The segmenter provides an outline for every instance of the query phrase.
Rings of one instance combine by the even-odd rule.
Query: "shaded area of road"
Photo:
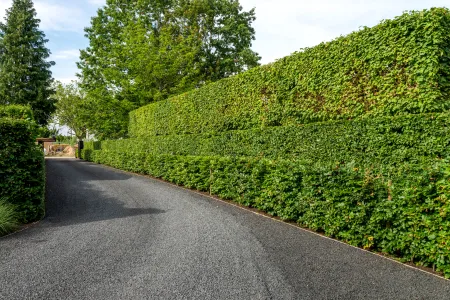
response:
[[[125,173],[78,160],[64,159],[47,159],[47,217],[40,223],[16,234],[0,239],[0,299],[312,299],[450,299],[450,282],[377,256],[220,202],[162,182]]]

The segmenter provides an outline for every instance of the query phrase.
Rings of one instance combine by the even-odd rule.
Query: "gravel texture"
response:
[[[0,239],[0,299],[264,299],[450,299],[450,282],[440,278],[375,255],[233,206],[163,182],[122,172],[76,159],[47,159],[47,218],[23,231]]]

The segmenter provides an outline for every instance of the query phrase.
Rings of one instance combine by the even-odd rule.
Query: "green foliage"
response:
[[[18,222],[17,218],[17,214],[14,207],[4,201],[0,201],[0,236],[7,234],[11,232],[18,227],[19,222]]]
[[[266,127],[268,128],[224,132],[213,134],[201,134],[170,136],[156,136],[152,138],[105,141],[96,143],[95,149],[114,150],[127,149],[133,151],[145,151],[156,154],[208,156],[262,157],[272,159],[280,158],[301,160],[321,164],[333,164],[337,162],[354,163],[358,166],[382,165],[399,165],[405,162],[423,162],[428,159],[450,157],[450,116],[448,112],[441,114],[424,114],[368,119],[361,119],[350,121],[336,121],[308,124],[300,126]],[[92,146],[86,142],[86,149]]]
[[[250,24],[255,20],[254,11],[245,12],[236,0],[187,1],[145,0],[136,0],[130,1],[118,0],[108,2],[92,20],[91,26],[85,30],[91,46],[81,52],[79,67],[81,71],[82,88],[87,94],[85,109],[89,112],[90,117],[88,127],[98,138],[119,138],[127,135],[128,115],[130,111],[149,103],[163,99],[238,73],[258,65],[259,56],[250,49],[255,33]]]
[[[89,117],[86,113],[84,95],[80,90],[76,82],[73,82],[69,84],[63,84],[57,81],[54,98],[57,100],[56,107],[56,111],[55,115],[60,125],[65,125],[74,131],[76,137],[81,140],[86,137],[86,125],[88,122]]]
[[[44,138],[50,138],[59,134],[59,129],[55,127],[57,126],[54,124],[53,123],[51,127],[50,125],[39,127],[38,130],[37,137]]]
[[[254,68],[247,72],[214,83],[181,95],[140,108],[130,114],[129,136],[139,138],[160,135],[206,133],[276,126],[294,125],[338,119],[366,118],[447,111],[450,106],[450,38],[450,11],[444,8],[407,13],[393,20],[387,20],[372,28],[366,28],[330,42],[306,49],[268,65]]]
[[[17,217],[20,222],[25,223],[39,219],[44,214],[44,194],[45,182],[44,159],[43,153],[35,144],[37,128],[36,124],[27,120],[16,120],[9,118],[0,118],[0,198],[15,207],[17,212]]]
[[[39,26],[40,20],[36,18],[36,13],[31,0],[14,0],[11,8],[6,11],[6,24],[0,24],[0,104],[7,104],[30,105],[32,109],[36,122],[41,125],[46,125],[55,109],[54,102],[50,97],[53,93],[51,86],[53,80],[50,68],[55,63],[46,61],[50,55],[50,51],[44,46],[47,41],[43,32],[39,30]]]
[[[67,144],[71,146],[73,146],[77,144],[77,137],[73,136],[56,135],[55,137],[56,139],[56,143],[61,144]]]
[[[5,118],[20,119],[33,121],[34,119],[32,111],[29,107],[17,105],[0,105],[0,118]]]

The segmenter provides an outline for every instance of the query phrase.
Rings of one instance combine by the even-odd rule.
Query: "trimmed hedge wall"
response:
[[[429,10],[407,13],[392,20],[387,20],[372,28],[366,28],[330,42],[306,49],[268,65],[256,68],[236,76],[228,78],[167,100],[151,104],[130,113],[129,137],[141,138],[159,135],[189,134],[258,128],[265,126],[294,125],[336,119],[352,119],[363,116],[371,117],[446,111],[450,106],[450,34],[450,11],[444,8],[436,8]]]
[[[434,266],[448,277],[450,276],[450,245],[447,244],[450,237],[450,222],[448,216],[450,212],[450,168],[448,162],[436,159],[430,165],[404,164],[399,168],[377,167],[357,168],[351,164],[338,164],[333,167],[325,166],[312,166],[301,161],[273,160],[250,158],[162,155],[148,153],[144,150],[137,152],[123,147],[121,150],[84,150],[86,159],[128,171],[137,172],[162,178],[177,184],[211,193],[225,199],[229,199],[245,205],[257,208],[287,220],[294,220],[306,227],[323,232],[329,236],[338,238],[350,244],[399,256],[404,260],[427,266]]]
[[[242,131],[231,131],[212,135],[208,134],[169,136],[159,136],[151,138],[107,141],[91,143],[85,143],[85,150],[101,149],[115,151],[124,149],[128,151],[139,152],[143,151],[155,154],[190,155],[197,156],[225,156],[278,158],[302,160],[322,164],[326,163],[331,164],[338,162],[353,162],[358,166],[362,165],[367,166],[380,164],[387,165],[394,165],[406,162],[417,162],[442,157],[450,157],[450,113],[443,114],[424,114],[349,121],[341,121],[307,124],[303,126],[275,127]]]
[[[30,121],[33,117],[29,113],[29,108],[17,109],[16,105],[15,107],[0,107],[0,111],[7,113],[2,114],[17,117],[20,119],[6,118],[0,118],[0,199],[14,205],[17,211],[20,222],[25,223],[34,221],[40,218],[44,213],[45,172],[44,167],[44,157],[43,153],[35,144],[35,140],[37,127],[35,123]],[[22,116],[26,116],[25,120]]]

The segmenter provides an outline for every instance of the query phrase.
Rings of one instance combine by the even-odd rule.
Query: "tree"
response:
[[[86,35],[90,41],[90,46],[82,51],[78,65],[80,71],[81,87],[87,94],[93,114],[98,115],[98,111],[107,112],[91,129],[97,134],[109,138],[126,136],[129,111],[154,101],[162,100],[200,86],[238,73],[258,65],[260,57],[250,49],[255,33],[250,24],[255,20],[254,10],[243,12],[238,0],[108,0],[106,6],[98,11],[98,15],[92,19],[91,27],[86,29]]]
[[[84,114],[86,111],[84,108],[85,103],[83,94],[80,90],[76,82],[72,82],[69,84],[63,84],[57,81],[56,86],[56,92],[54,97],[57,101],[56,106],[56,111],[55,116],[59,125],[65,125],[74,131],[76,137],[80,140],[84,139],[86,136],[86,127],[88,116]]]
[[[203,74],[203,79],[207,82],[217,81],[223,78],[228,77],[259,65],[260,56],[250,49],[253,40],[255,39],[255,32],[251,25],[256,18],[254,8],[248,12],[242,11],[242,7],[237,0],[181,0],[180,4],[187,17],[188,22],[188,26],[194,26],[199,31],[201,38],[201,48],[197,60],[200,68]]]
[[[13,104],[30,105],[33,111],[36,121],[41,125],[46,125],[55,108],[54,100],[50,96],[54,93],[51,87],[53,80],[50,68],[55,63],[47,61],[50,55],[50,51],[44,46],[48,42],[43,32],[39,30],[39,26],[40,20],[36,18],[36,13],[31,0],[14,0],[11,8],[6,10],[5,24],[0,23],[0,104]]]

